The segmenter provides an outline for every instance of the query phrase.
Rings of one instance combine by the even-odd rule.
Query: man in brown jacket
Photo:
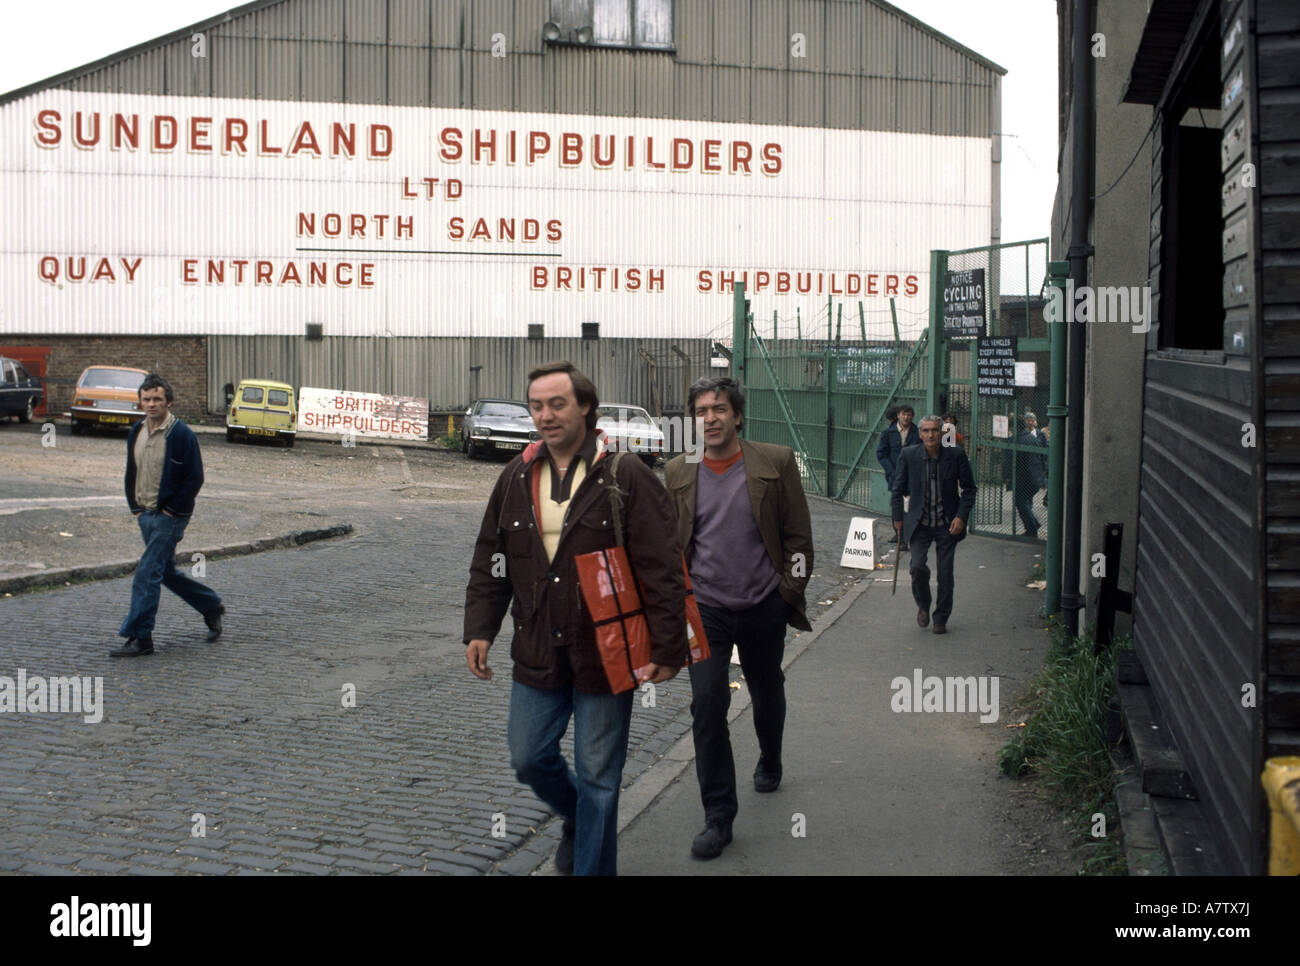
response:
[[[732,838],[732,823],[738,810],[735,769],[726,719],[730,701],[729,668],[733,643],[737,646],[752,703],[760,756],[753,778],[757,792],[775,792],[782,779],[781,753],[786,706],[781,662],[787,625],[809,631],[804,594],[813,563],[810,516],[794,454],[788,447],[739,439],[744,409],[744,392],[736,380],[702,379],[690,387],[688,409],[702,431],[704,450],[702,465],[677,456],[666,468],[666,483],[677,511],[677,536],[687,553],[690,575],[712,657],[691,665],[693,731],[697,772],[707,825],[692,843],[692,853],[703,860],[717,857]]]
[[[616,545],[610,486],[621,489],[624,544],[643,591],[643,604],[652,642],[648,683],[671,679],[686,661],[685,590],[672,506],[663,487],[639,459],[620,459],[616,481],[603,435],[596,430],[598,399],[591,381],[568,362],[547,364],[530,373],[527,400],[541,438],[507,464],[493,489],[476,544],[466,596],[464,634],[470,671],[482,680],[493,677],[485,659],[509,605],[515,629],[510,651],[514,664],[508,731],[512,764],[518,777],[564,819],[564,832],[555,860],[561,873],[616,874],[617,804],[628,739],[634,690],[612,695],[595,643],[595,629],[581,597],[574,557]],[[575,775],[559,751],[571,715],[574,720]]]

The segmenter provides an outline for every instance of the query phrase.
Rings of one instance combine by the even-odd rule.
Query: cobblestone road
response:
[[[483,503],[422,501],[382,488],[367,507],[330,508],[357,528],[354,536],[256,556],[208,561],[206,579],[224,595],[229,611],[223,640],[207,645],[200,618],[165,591],[151,657],[122,662],[106,656],[130,595],[126,578],[0,600],[0,676],[103,676],[102,721],[88,724],[79,713],[4,713],[0,721],[0,873],[529,873],[553,851],[559,824],[509,770],[505,734],[509,689],[508,643],[503,637],[493,648],[494,682],[478,682],[466,670],[460,638],[465,574]],[[658,688],[656,708],[635,707],[625,787],[689,729],[689,686],[684,675]],[[813,617],[842,584],[837,559],[851,510],[814,500],[815,541],[820,560],[809,595]],[[355,707],[343,707],[348,685],[355,688]]]

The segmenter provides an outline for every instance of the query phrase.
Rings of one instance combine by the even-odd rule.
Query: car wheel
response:
[[[29,423],[33,420],[35,405],[35,397],[29,397],[27,401],[24,413],[20,415],[19,419],[23,423]]]
[[[232,427],[227,427],[226,432],[226,438],[228,442],[234,442],[236,438],[235,432]]]
[[[639,454],[642,461],[649,468],[654,469],[657,462],[657,456],[652,453],[648,454]]]
[[[293,448],[295,441],[295,436],[290,436],[284,438],[286,448]]]
[[[77,419],[73,418],[70,422],[70,430],[73,435],[81,435],[84,431],[82,424]]]
[[[468,459],[475,460],[480,459],[481,451],[479,447],[475,445],[473,441],[468,441],[467,443],[466,454]]]

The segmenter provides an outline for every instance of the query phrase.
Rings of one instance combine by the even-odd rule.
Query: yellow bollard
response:
[[[454,436],[454,419],[452,414],[448,414],[447,419],[447,436]]]
[[[1284,756],[1268,759],[1261,780],[1269,802],[1271,817],[1269,874],[1276,876],[1300,876],[1300,756]]]

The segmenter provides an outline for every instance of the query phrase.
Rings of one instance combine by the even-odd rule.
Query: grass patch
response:
[[[1029,717],[1024,727],[1002,748],[998,760],[1003,773],[1018,778],[1032,772],[1041,778],[1053,804],[1072,816],[1075,833],[1093,846],[1084,862],[1084,874],[1126,874],[1126,865],[1114,832],[1118,829],[1118,815],[1113,793],[1113,774],[1106,735],[1107,705],[1115,691],[1115,660],[1119,651],[1132,648],[1129,639],[1118,640],[1113,647],[1094,654],[1090,635],[1068,641],[1060,624],[1053,617],[1047,630],[1050,643],[1044,666],[1032,682],[1027,697]],[[1093,837],[1094,818],[1098,812],[1105,816],[1106,836]]]

